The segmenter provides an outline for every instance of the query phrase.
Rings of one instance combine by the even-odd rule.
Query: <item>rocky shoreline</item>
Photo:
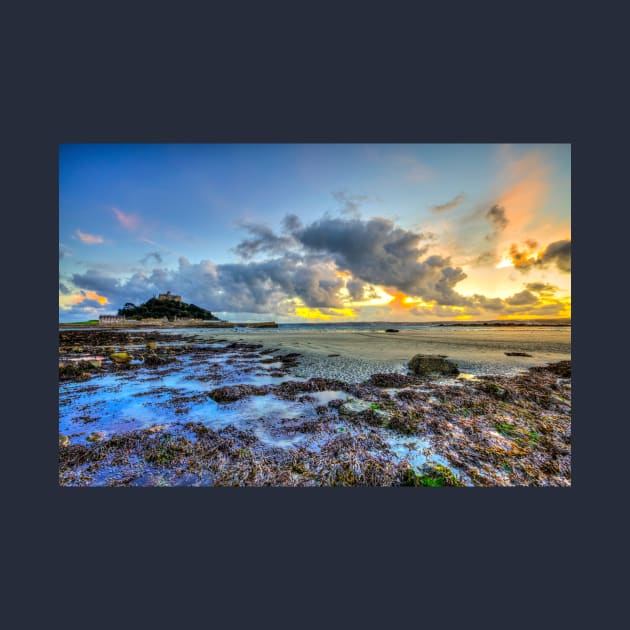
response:
[[[312,377],[300,354],[237,340],[199,339],[194,334],[108,330],[61,330],[59,353],[60,404],[59,483],[65,486],[255,485],[259,486],[569,486],[571,481],[571,361],[531,368],[516,376],[482,376],[468,380],[453,372],[447,377],[424,376],[412,373],[381,372],[354,383],[340,378]]]

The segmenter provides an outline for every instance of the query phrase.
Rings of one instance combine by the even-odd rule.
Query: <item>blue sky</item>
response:
[[[75,321],[115,312],[126,301],[143,301],[166,288],[227,318],[299,321],[306,319],[429,319],[566,316],[570,297],[570,197],[570,145],[532,145],[290,144],[170,145],[61,145],[59,160],[60,321]],[[371,233],[365,244],[374,262],[360,261],[335,240],[341,231],[348,240]],[[521,311],[506,302],[504,309],[470,296],[507,300],[523,291],[530,291],[530,302],[523,295]],[[415,242],[412,251],[397,252],[395,244],[403,233]],[[254,250],[236,249],[243,240],[259,240],[263,226],[268,232]],[[557,288],[543,297],[525,286],[538,283]],[[295,215],[301,226],[290,231],[282,225],[286,215]],[[446,277],[458,295],[439,293]],[[348,282],[361,283],[365,291],[348,293]],[[440,257],[439,275],[432,274],[437,258],[424,265],[429,256]],[[321,228],[316,246],[312,238],[316,225]],[[293,274],[279,276],[283,267]]]

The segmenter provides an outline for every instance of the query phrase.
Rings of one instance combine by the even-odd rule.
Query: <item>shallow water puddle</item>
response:
[[[432,452],[431,443],[426,439],[414,436],[406,436],[383,432],[382,436],[385,441],[393,452],[398,460],[406,460],[409,464],[415,468],[419,468],[428,462],[440,464],[452,468],[451,464],[444,458]]]
[[[314,404],[319,406],[326,405],[333,400],[348,400],[352,396],[343,390],[326,390],[325,391],[311,392],[307,392],[299,396],[298,400],[305,398],[307,401],[310,397],[314,399]]]

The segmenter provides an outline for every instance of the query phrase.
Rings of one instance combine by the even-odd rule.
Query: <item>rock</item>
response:
[[[147,348],[154,351],[157,350],[157,343],[155,342],[148,342],[146,345]]]
[[[102,362],[99,360],[91,360],[87,362],[91,367],[97,369],[101,369],[102,365]]]
[[[511,356],[528,357],[532,357],[532,355],[522,352],[505,352],[504,354],[507,356]]]
[[[70,442],[70,438],[68,436],[61,434],[59,434],[59,446],[62,447],[68,446]]]
[[[408,367],[415,374],[423,376],[431,374],[448,375],[455,375],[459,374],[459,370],[453,362],[445,359],[442,355],[432,355],[416,354],[408,363]]]
[[[94,442],[92,443],[98,442],[104,439],[105,435],[106,434],[102,431],[96,431],[92,433],[85,439],[89,442]]]
[[[128,363],[132,360],[132,356],[125,352],[119,352],[115,353],[111,353],[109,357],[112,362],[119,364],[124,364]]]
[[[386,329],[385,332],[388,333],[397,333],[400,331],[397,329]]]
[[[83,348],[79,346],[74,346],[71,348],[71,352],[75,353],[79,353],[83,352]]]
[[[226,386],[215,389],[209,392],[208,396],[216,402],[219,403],[229,403],[234,402],[248,396],[260,396],[268,394],[268,388],[263,386],[247,385],[234,385],[232,386]]]

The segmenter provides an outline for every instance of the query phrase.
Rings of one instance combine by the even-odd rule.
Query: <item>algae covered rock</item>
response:
[[[157,343],[152,341],[151,341],[146,344],[147,349],[155,351],[157,348]]]
[[[132,356],[125,352],[117,352],[109,355],[110,360],[118,364],[127,364],[132,360]]]
[[[433,355],[417,354],[411,358],[408,364],[409,369],[415,374],[422,376],[433,374],[442,375],[455,375],[459,374],[459,370],[453,362],[448,360],[441,355]]]

